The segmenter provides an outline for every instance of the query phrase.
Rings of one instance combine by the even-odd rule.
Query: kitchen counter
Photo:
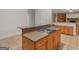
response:
[[[42,31],[38,32],[39,31],[32,31],[34,32],[30,32],[23,35],[25,37],[26,37],[34,42],[35,42],[47,36],[49,34],[47,33]]]
[[[54,50],[55,48],[55,50],[59,48],[57,47],[59,47],[61,43],[60,44],[61,40],[60,37],[61,33],[60,30],[57,30],[57,29],[51,32],[45,30],[45,31],[40,30],[42,31],[34,31],[24,34],[22,40],[22,49],[25,50]]]
[[[49,50],[53,49],[53,50],[58,48],[59,47],[61,43],[59,42],[61,41],[60,38],[61,33],[60,28],[56,27],[58,26],[53,26],[52,24],[52,26],[48,24],[46,25],[35,26],[25,27],[20,27],[18,28],[22,29],[22,49],[25,50]]]
[[[63,26],[72,27],[73,29],[73,35],[76,35],[76,23],[72,23],[64,22],[53,22],[49,24],[52,24],[56,26]]]
[[[23,29],[33,28],[42,26],[46,26],[50,24],[45,24],[47,25],[35,25],[23,26],[18,26],[18,28]]]
[[[31,40],[35,42],[51,34],[52,33],[57,32],[55,31],[59,30],[59,28],[49,27],[51,28],[41,29],[37,31],[30,32],[23,35],[24,36]]]
[[[53,29],[54,30],[58,29],[56,30],[61,29],[62,34],[77,35],[76,34],[76,24],[74,23],[63,23],[65,22],[61,23],[55,22],[56,23],[52,23],[44,25],[39,25],[27,26],[20,27],[18,28],[22,29],[22,34],[25,34],[33,31],[37,31],[42,30],[48,28],[48,27],[52,30]],[[69,33],[68,34],[68,32],[69,32]]]
[[[39,25],[27,26],[19,27],[22,31],[22,49],[25,50],[51,50],[51,49],[55,50],[59,47],[61,43],[61,39],[60,38],[62,33],[65,34],[69,35],[67,34],[71,35],[69,34],[73,35],[73,31],[75,30],[73,30],[75,26],[75,24],[74,24],[70,26],[71,25],[67,26],[66,27],[67,23],[64,25],[62,23],[58,25],[56,22],[55,24],[53,23],[51,24],[43,25],[37,26]]]

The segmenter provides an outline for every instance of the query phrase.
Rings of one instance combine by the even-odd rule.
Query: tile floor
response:
[[[79,50],[79,36],[71,36],[65,35],[61,35],[61,39],[62,45],[61,46],[61,50]],[[22,48],[22,42],[20,34],[19,36],[16,36],[4,39],[0,39],[0,47],[7,47],[11,50],[21,50]]]
[[[22,48],[22,43],[21,36],[19,34],[18,36],[14,36],[9,38],[4,39],[0,39],[0,47],[8,47],[10,51],[11,50],[21,50]]]
[[[62,48],[62,50],[79,50],[79,36],[71,36],[65,35],[61,35]]]

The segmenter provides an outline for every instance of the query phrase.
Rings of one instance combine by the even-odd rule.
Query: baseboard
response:
[[[18,35],[21,35],[21,32],[15,32],[17,33],[13,33],[8,35],[1,36],[0,39],[4,39],[10,37]]]

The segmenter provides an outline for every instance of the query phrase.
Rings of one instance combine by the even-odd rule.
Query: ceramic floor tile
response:
[[[79,36],[73,36],[65,35],[61,35],[61,42],[62,44],[60,48],[62,50],[79,50]],[[4,39],[0,39],[0,47],[7,47],[11,50],[21,50],[22,48],[22,39],[20,35],[18,36],[16,36]]]
[[[20,35],[18,36],[16,36],[4,39],[0,39],[0,47],[7,47],[11,50],[17,50],[22,49],[22,39]]]
[[[61,49],[64,50],[79,50],[79,36],[71,36],[65,35],[61,35],[61,42],[65,43],[64,44],[63,48]]]

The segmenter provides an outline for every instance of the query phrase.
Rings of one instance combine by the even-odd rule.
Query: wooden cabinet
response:
[[[52,33],[47,36],[43,38],[38,40],[39,41],[34,42],[27,38],[28,37],[23,37],[22,42],[22,44],[23,48],[22,46],[23,50],[56,50],[60,45],[60,36],[61,32],[59,31],[55,31],[57,32]]]
[[[58,49],[60,47],[61,41],[60,36],[61,32],[60,31],[57,33],[58,32],[54,33],[54,42],[53,40],[54,44],[54,49]],[[59,33],[59,34],[58,35],[58,33]]]
[[[59,31],[58,29],[57,31],[50,34],[36,41],[35,42],[30,39],[26,38],[28,37],[23,36],[22,41],[22,49],[25,50],[54,50],[58,49],[59,45],[60,47],[61,42],[60,37],[61,33],[69,35],[73,35],[73,28],[71,27],[61,26]]]
[[[62,26],[63,27],[59,27],[61,28],[61,32],[62,34],[73,35],[73,28],[72,27],[68,27]]]
[[[25,50],[33,50],[34,48],[34,43],[32,41],[25,37],[23,37],[22,40],[22,49]]]
[[[48,38],[47,36],[47,42],[48,40],[47,45],[47,49],[49,50],[53,50],[54,48],[54,38],[51,34]]]
[[[46,50],[47,48],[47,38],[44,38],[40,40],[41,41],[36,42],[35,46],[36,50]]]

